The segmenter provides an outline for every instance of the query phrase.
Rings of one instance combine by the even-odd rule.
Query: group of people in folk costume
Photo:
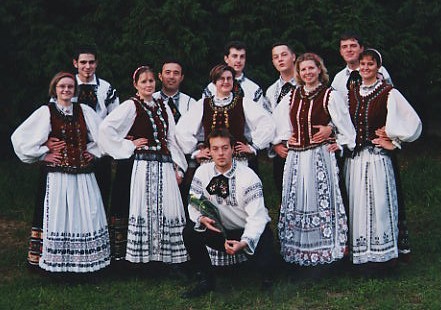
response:
[[[403,143],[416,140],[421,133],[421,121],[412,107],[394,86],[377,50],[365,47],[357,34],[344,34],[340,41],[340,54],[348,66],[337,74],[330,87],[328,73],[322,58],[315,53],[304,53],[298,57],[287,43],[275,43],[272,48],[272,63],[281,76],[264,93],[261,88],[245,76],[246,47],[242,42],[232,41],[225,48],[224,63],[214,66],[209,74],[211,82],[203,91],[199,102],[179,90],[184,77],[183,66],[177,59],[165,60],[158,75],[163,88],[156,92],[156,74],[150,66],[141,66],[134,71],[132,79],[136,94],[120,104],[115,89],[106,81],[96,77],[97,53],[92,47],[81,47],[73,57],[73,64],[78,70],[76,76],[66,72],[57,73],[50,82],[48,103],[38,109],[16,129],[11,138],[17,156],[25,163],[40,163],[39,185],[28,253],[28,262],[50,272],[88,273],[102,269],[113,261],[124,260],[134,263],[162,262],[168,264],[179,264],[190,260],[197,275],[197,285],[184,293],[184,297],[199,296],[215,289],[211,265],[226,266],[249,260],[258,267],[263,287],[270,287],[277,257],[259,174],[258,155],[266,151],[273,162],[273,173],[280,204],[280,213],[277,225],[281,256],[285,262],[294,264],[304,270],[314,270],[348,256],[355,265],[388,268],[395,265],[399,254],[407,255],[410,251],[396,152]],[[206,201],[218,211],[218,217],[212,218],[200,208]],[[112,165],[116,171],[111,187]]]

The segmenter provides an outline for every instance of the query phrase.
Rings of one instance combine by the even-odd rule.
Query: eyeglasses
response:
[[[74,89],[75,86],[70,84],[59,84],[61,85],[56,85],[56,88],[62,89],[66,89],[66,87],[69,91],[70,90]]]

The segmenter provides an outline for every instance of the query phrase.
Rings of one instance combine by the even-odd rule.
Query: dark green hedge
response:
[[[227,41],[234,39],[245,41],[248,47],[247,74],[265,89],[277,76],[270,59],[270,46],[277,40],[289,41],[298,52],[313,51],[322,56],[332,76],[343,66],[338,50],[339,34],[347,29],[353,29],[361,34],[369,45],[382,51],[385,65],[391,74],[397,88],[405,95],[418,111],[427,125],[433,125],[440,109],[436,103],[440,97],[441,41],[440,3],[409,0],[373,1],[366,0],[352,1],[299,0],[287,1],[272,0],[262,1],[214,0],[210,1],[170,0],[159,1],[125,0],[68,1],[50,0],[3,0],[0,8],[2,63],[1,85],[2,93],[0,139],[7,147],[1,149],[0,156],[10,156],[9,136],[14,128],[47,99],[47,89],[50,78],[59,70],[74,71],[71,60],[74,47],[82,43],[96,43],[99,50],[99,75],[108,80],[119,90],[121,100],[132,94],[131,73],[140,64],[152,64],[158,67],[162,58],[166,56],[174,56],[181,59],[186,67],[185,81],[182,89],[197,98],[207,81],[209,69],[222,60],[222,48]]]

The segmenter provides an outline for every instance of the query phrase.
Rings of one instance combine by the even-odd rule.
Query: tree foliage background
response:
[[[244,41],[248,47],[246,74],[266,89],[278,76],[272,65],[270,54],[271,45],[277,41],[288,41],[298,53],[313,51],[322,56],[332,76],[344,66],[339,54],[339,35],[346,30],[351,29],[361,33],[367,45],[378,49],[383,53],[384,64],[392,76],[396,87],[405,95],[422,117],[426,130],[436,127],[441,109],[436,101],[441,97],[441,26],[440,1],[428,2],[420,0],[393,0],[389,1],[367,0],[352,1],[298,0],[284,1],[274,0],[260,1],[218,0],[202,1],[180,0],[104,0],[97,1],[75,0],[66,1],[52,0],[2,0],[0,7],[0,30],[2,53],[2,74],[0,78],[2,101],[0,108],[0,139],[6,147],[0,149],[0,158],[12,155],[9,137],[13,130],[36,108],[47,101],[47,92],[49,81],[56,72],[63,70],[74,72],[72,61],[73,50],[78,44],[96,43],[99,54],[98,75],[112,83],[119,91],[120,99],[124,100],[134,93],[130,75],[139,64],[152,64],[158,69],[163,58],[171,56],[181,59],[185,65],[185,79],[182,90],[199,99],[202,88],[208,83],[208,72],[212,66],[222,61],[223,47],[228,40],[237,39]]]

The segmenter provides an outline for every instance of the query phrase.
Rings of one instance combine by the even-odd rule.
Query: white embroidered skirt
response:
[[[346,249],[347,235],[347,219],[339,188],[337,163],[334,155],[328,151],[326,145],[303,151],[289,151],[284,169],[282,199],[278,228],[281,247],[281,254],[286,262],[298,264],[304,266],[313,266],[319,264],[330,263],[343,257]]]
[[[44,206],[43,231],[43,249],[39,264],[41,268],[53,272],[92,272],[100,269],[110,264],[110,248],[106,217],[98,185],[93,173],[81,174],[69,174],[61,172],[49,172],[47,178]]]
[[[351,245],[350,250],[353,263],[358,264],[369,262],[384,262],[394,258],[398,257],[397,239],[398,237],[398,207],[395,181],[392,164],[390,157],[384,154],[377,148],[366,148],[353,158],[347,159],[345,166],[345,172],[347,191],[349,196],[350,236],[350,241]]]
[[[136,263],[146,263],[152,261],[161,261],[167,263],[180,263],[188,260],[188,255],[184,245],[182,232],[186,222],[184,210],[174,170],[172,163],[152,160],[134,160],[131,181],[131,192],[127,241],[126,260]]]

